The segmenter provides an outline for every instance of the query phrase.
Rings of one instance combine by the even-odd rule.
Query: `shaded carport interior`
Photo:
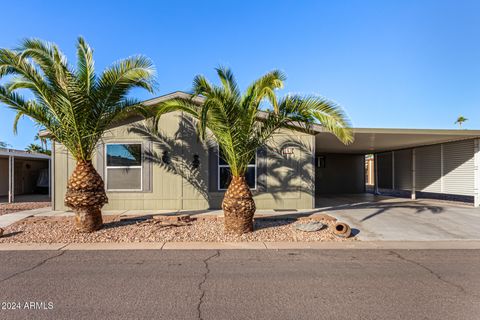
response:
[[[26,152],[21,150],[9,149],[0,148],[0,202],[9,202],[7,203],[17,202],[48,201],[50,198],[50,156],[43,154]]]
[[[390,129],[354,128],[355,141],[349,145],[344,145],[330,133],[323,131],[318,132],[315,137],[315,186],[316,206],[320,207],[322,198],[330,198],[335,195],[365,193],[365,154],[375,154],[375,168],[374,191],[379,194],[395,191],[395,186],[403,181],[394,181],[395,172],[383,172],[377,168],[379,154],[383,162],[384,155],[396,154],[397,163],[390,163],[391,168],[396,168],[403,163],[407,164],[408,170],[413,171],[407,179],[403,176],[404,180],[413,180],[410,186],[401,190],[397,195],[415,197],[420,196],[428,197],[437,195],[435,193],[421,192],[414,186],[419,176],[432,181],[422,181],[423,185],[433,185],[444,178],[443,166],[450,171],[454,171],[457,166],[462,166],[464,160],[458,159],[453,156],[450,166],[443,165],[443,146],[459,145],[466,141],[472,147],[469,165],[471,161],[471,187],[472,197],[464,197],[479,205],[478,193],[479,173],[477,169],[479,160],[478,153],[478,139],[480,135],[480,130],[442,130],[420,129]],[[434,146],[431,148],[442,150],[442,174],[436,176],[421,176],[424,167],[415,168],[415,150],[420,151],[428,150],[428,146]],[[386,184],[392,183],[392,188],[380,186],[379,182]],[[404,157],[400,163],[400,154]],[[444,195],[440,191],[438,195]]]

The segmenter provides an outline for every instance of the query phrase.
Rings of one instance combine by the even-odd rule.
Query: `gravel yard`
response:
[[[162,242],[166,241],[181,242],[197,241],[210,242],[290,241],[294,242],[299,241],[311,242],[316,241],[352,241],[356,238],[345,239],[339,238],[332,234],[334,222],[325,220],[321,222],[327,225],[321,231],[307,232],[296,230],[295,224],[309,220],[301,220],[255,219],[255,232],[240,236],[224,234],[223,221],[215,219],[197,220],[179,223],[142,218],[108,217],[104,217],[104,228],[91,234],[79,234],[74,231],[74,217],[61,217],[29,218],[25,219],[5,228],[4,236],[0,238],[0,243],[86,243],[109,242]]]
[[[9,203],[0,203],[0,215],[21,211],[28,210],[43,208],[51,206],[51,202],[48,200],[44,201],[27,202]]]

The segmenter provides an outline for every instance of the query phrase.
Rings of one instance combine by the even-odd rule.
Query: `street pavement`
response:
[[[183,250],[37,251],[0,251],[0,319],[277,319],[480,319],[480,250],[346,250]]]

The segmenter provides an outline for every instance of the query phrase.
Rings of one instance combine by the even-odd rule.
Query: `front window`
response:
[[[106,186],[108,191],[142,191],[142,145],[138,143],[125,143],[123,144],[107,144],[105,152],[106,154]]]
[[[218,190],[226,190],[231,180],[231,174],[230,167],[224,159],[220,150],[218,158]],[[256,173],[257,169],[256,160],[256,153],[255,155],[249,164],[245,175],[248,186],[252,189],[256,189]]]

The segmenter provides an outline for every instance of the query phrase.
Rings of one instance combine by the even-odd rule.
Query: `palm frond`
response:
[[[93,51],[83,38],[79,38],[77,44],[77,70],[70,66],[65,56],[55,44],[35,39],[24,40],[17,50],[0,49],[0,79],[6,76],[14,76],[7,83],[0,87],[0,102],[6,105],[17,112],[14,124],[15,131],[19,119],[25,116],[32,118],[35,122],[49,131],[53,139],[63,144],[77,160],[91,160],[96,145],[104,132],[112,125],[133,113],[142,114],[144,110],[139,102],[127,96],[133,88],[142,88],[152,91],[154,86],[153,76],[154,72],[153,65],[150,60],[142,56],[134,57],[119,61],[102,73],[100,77],[95,76]],[[24,88],[33,94],[33,98],[27,101],[18,91]]]
[[[157,121],[163,114],[174,111],[183,111],[192,115],[197,120],[197,130],[201,138],[205,139],[207,132],[211,133],[217,142],[223,158],[229,164],[232,175],[239,176],[246,174],[248,165],[255,155],[258,148],[266,144],[280,128],[294,128],[294,123],[301,122],[307,128],[316,123],[321,124],[345,143],[351,142],[353,138],[348,120],[340,107],[324,99],[312,97],[288,96],[282,99],[277,98],[276,90],[283,87],[285,75],[277,70],[271,71],[252,83],[242,95],[239,90],[232,72],[228,69],[220,67],[216,69],[221,85],[217,86],[212,84],[203,76],[195,76],[193,84],[193,97],[200,96],[204,97],[204,102],[201,106],[188,99],[176,99],[160,103],[157,107]],[[269,108],[264,114],[260,108],[262,102],[269,102]]]

